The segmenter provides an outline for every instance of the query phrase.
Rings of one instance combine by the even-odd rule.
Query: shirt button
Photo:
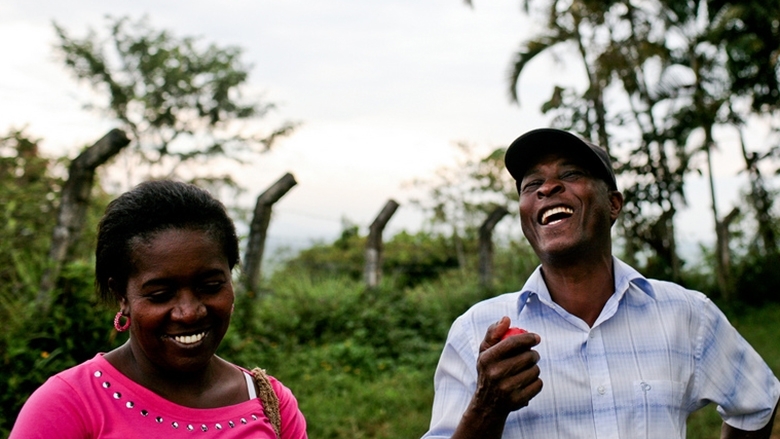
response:
[[[606,388],[602,385],[597,388],[597,390],[600,395],[604,395],[606,392]]]

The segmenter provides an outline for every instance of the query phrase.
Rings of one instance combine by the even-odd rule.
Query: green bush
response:
[[[32,297],[20,298],[16,305],[18,317],[8,322],[0,339],[0,352],[2,356],[2,366],[0,370],[0,432],[7,435],[21,407],[32,392],[51,376],[59,372],[91,358],[99,352],[106,352],[124,341],[116,338],[112,323],[113,313],[97,299],[92,281],[94,274],[91,266],[77,262],[65,266],[54,294],[50,314],[42,316],[33,306]]]
[[[435,278],[443,272],[458,267],[458,261],[455,255],[454,245],[448,237],[434,236],[421,232],[413,234],[402,232],[397,234],[384,244],[383,253],[383,275],[387,278],[398,288],[410,286]],[[349,227],[344,230],[339,238],[331,244],[317,244],[303,251],[284,263],[282,270],[294,273],[304,273],[316,281],[329,279],[334,276],[344,276],[357,281],[363,278],[366,238],[359,236],[357,227]]]
[[[761,255],[757,253],[750,253],[740,261],[736,268],[736,289],[739,293],[739,300],[744,303],[753,306],[759,306],[769,303],[780,303],[780,268],[780,255]]]

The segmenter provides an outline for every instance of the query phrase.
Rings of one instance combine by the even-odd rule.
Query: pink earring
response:
[[[122,325],[120,325],[120,321],[123,316],[123,315],[121,311],[119,311],[115,316],[114,321],[114,325],[115,329],[119,332],[123,332],[127,330],[130,326],[131,321],[129,316],[124,316],[126,319],[125,323]]]

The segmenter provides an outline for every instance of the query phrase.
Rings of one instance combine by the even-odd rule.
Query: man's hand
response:
[[[530,400],[542,390],[542,382],[539,378],[540,369],[537,365],[539,354],[531,348],[540,342],[540,338],[537,334],[528,333],[512,336],[502,341],[502,337],[508,329],[511,323],[509,317],[503,317],[500,321],[490,326],[480,346],[480,352],[477,362],[477,389],[452,439],[477,438],[485,439],[501,437],[507,416],[512,412],[526,406]]]
[[[511,323],[509,317],[503,317],[499,322],[490,326],[480,346],[480,354],[477,362],[478,380],[475,398],[483,408],[500,413],[508,414],[527,405],[530,400],[541,391],[542,382],[539,378],[538,353],[530,349],[541,341],[539,336],[531,333],[521,334],[502,340]]]

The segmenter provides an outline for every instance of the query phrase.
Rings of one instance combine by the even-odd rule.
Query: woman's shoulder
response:
[[[31,394],[17,417],[11,437],[16,438],[56,437],[69,437],[78,437],[88,430],[90,422],[88,418],[90,411],[86,408],[90,403],[83,384],[89,379],[90,373],[95,378],[94,371],[100,369],[95,367],[96,363],[100,363],[102,359],[98,356],[53,375]]]
[[[45,390],[52,390],[64,388],[72,388],[76,387],[81,388],[83,384],[88,377],[97,378],[100,376],[108,363],[102,358],[102,354],[97,354],[96,356],[57,373],[46,380],[41,387]]]

